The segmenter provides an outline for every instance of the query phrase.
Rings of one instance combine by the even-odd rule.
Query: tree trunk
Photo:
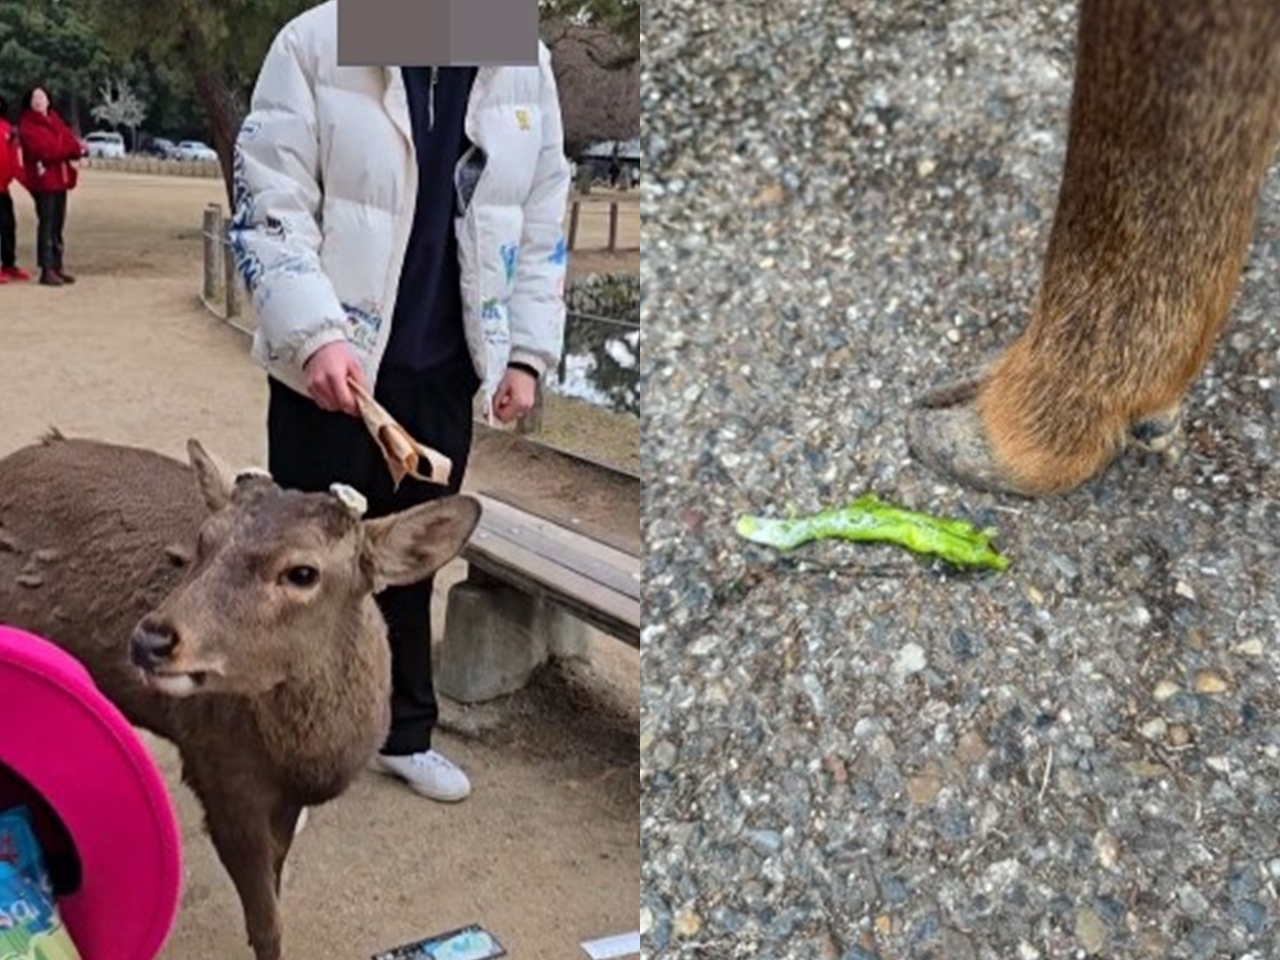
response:
[[[233,210],[234,200],[232,169],[234,145],[240,121],[232,92],[221,68],[207,57],[194,33],[188,29],[185,36],[185,52],[189,59],[191,75],[195,91],[205,110],[213,147],[219,158],[229,209]]]

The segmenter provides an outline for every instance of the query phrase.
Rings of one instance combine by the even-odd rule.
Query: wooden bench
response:
[[[520,689],[534,669],[553,654],[571,655],[585,651],[586,640],[580,625],[584,623],[638,648],[640,644],[642,561],[638,556],[484,494],[473,494],[482,502],[482,519],[461,557],[468,563],[468,578],[450,590],[437,684],[444,694],[464,702],[477,702]]]

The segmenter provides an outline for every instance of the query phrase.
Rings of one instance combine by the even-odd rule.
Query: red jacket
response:
[[[6,192],[14,179],[25,186],[25,171],[23,170],[17,132],[8,121],[0,116],[0,192]]]
[[[78,179],[78,172],[70,161],[78,159],[84,155],[84,149],[80,141],[51,107],[45,115],[29,109],[21,116],[18,127],[27,187],[34,192],[47,192],[74,189]]]

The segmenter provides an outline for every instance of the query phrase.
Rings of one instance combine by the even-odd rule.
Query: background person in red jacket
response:
[[[84,155],[85,150],[81,142],[52,107],[46,89],[36,85],[23,97],[19,133],[27,188],[35,200],[38,222],[37,253],[41,284],[55,286],[74,281],[63,269],[63,238],[68,192],[77,185],[78,172],[73,162]]]
[[[12,196],[9,191],[13,181],[24,182],[25,176],[22,168],[17,132],[8,121],[8,102],[0,95],[0,285],[11,280],[28,280],[30,275],[16,266],[16,220]]]

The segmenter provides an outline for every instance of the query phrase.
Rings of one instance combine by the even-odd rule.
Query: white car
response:
[[[95,131],[87,135],[84,139],[88,157],[124,158],[126,154],[124,139],[120,133],[101,131]]]
[[[206,144],[200,141],[187,140],[178,142],[176,154],[178,159],[189,161],[217,161],[218,157],[215,151]]]

